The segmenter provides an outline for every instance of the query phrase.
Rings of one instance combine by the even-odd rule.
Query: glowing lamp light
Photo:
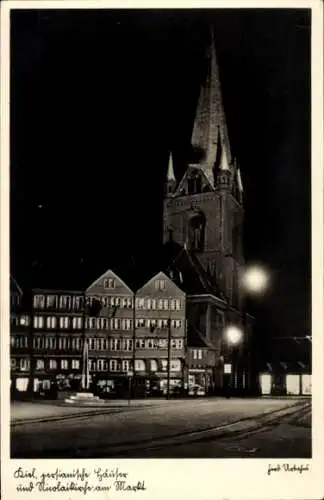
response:
[[[255,265],[247,268],[242,278],[242,281],[244,289],[249,292],[259,294],[257,293],[262,293],[267,289],[269,280],[269,276],[267,272],[263,267]]]
[[[242,340],[243,334],[242,330],[239,328],[235,326],[228,326],[225,332],[227,341],[231,344],[233,345],[237,344]]]

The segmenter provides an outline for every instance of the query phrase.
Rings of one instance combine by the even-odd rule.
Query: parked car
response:
[[[194,384],[189,386],[189,395],[192,396],[204,396],[206,393],[204,388],[198,384]]]

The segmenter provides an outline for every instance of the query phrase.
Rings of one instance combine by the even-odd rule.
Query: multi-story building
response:
[[[89,286],[85,293],[88,305],[87,312],[86,334],[89,350],[90,375],[92,380],[97,383],[102,390],[113,391],[118,387],[124,392],[127,386],[127,374],[133,370],[134,326],[134,293],[123,280],[112,271],[108,270]]]
[[[158,390],[165,392],[168,388],[183,387],[187,380],[185,357],[186,339],[186,295],[165,273],[159,272],[140,288],[136,293],[135,325],[136,331],[135,358],[135,372],[148,379],[151,386]]]
[[[17,392],[24,392],[28,390],[30,378],[30,315],[25,313],[23,292],[13,277],[10,277],[10,343],[11,355],[10,359],[11,379],[11,393],[14,394]]]
[[[72,388],[77,386],[80,374],[83,324],[83,292],[75,291],[44,289],[33,289],[31,296],[30,323],[30,376],[32,380],[32,391],[36,392],[49,390],[53,382],[60,388]]]
[[[36,393],[48,391],[54,386],[60,390],[75,390],[79,388],[83,366],[83,356],[84,342],[87,341],[90,380],[92,388],[114,393],[125,394],[129,386],[129,378],[131,376],[133,389],[140,393],[154,388],[158,391],[165,391],[168,382],[170,387],[183,385],[185,374],[186,305],[185,294],[164,274],[160,273],[151,279],[134,293],[123,280],[112,271],[108,270],[88,287],[85,292],[37,289],[32,290],[28,313],[12,312],[11,351],[12,381],[15,391]]]

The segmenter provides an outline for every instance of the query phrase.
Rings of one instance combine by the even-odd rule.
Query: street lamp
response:
[[[230,397],[230,391],[232,390],[233,378],[234,375],[236,386],[237,369],[236,348],[241,343],[244,336],[242,329],[235,325],[228,325],[225,329],[225,338],[229,347],[230,347],[230,352],[228,352],[230,362],[224,363],[224,374],[227,375],[228,382],[227,384],[227,397]]]
[[[264,295],[267,291],[269,287],[270,277],[268,269],[264,265],[255,263],[247,266],[242,273],[240,283],[243,290],[246,294],[255,297]],[[248,384],[249,389],[251,385],[251,362],[250,353],[246,352],[247,344],[247,340],[246,333],[245,331],[244,353],[244,358],[248,363],[247,371],[249,379]],[[246,303],[244,303],[244,328],[246,332],[247,329],[247,324]],[[245,379],[245,369],[244,371],[244,381]]]
[[[251,265],[246,268],[242,274],[241,279],[241,284],[243,289],[248,293],[261,295],[268,289],[269,279],[269,274],[265,267],[258,265]]]
[[[227,340],[230,345],[236,345],[240,343],[243,337],[243,333],[242,331],[239,327],[232,325],[231,325],[227,327],[225,331],[225,335]]]

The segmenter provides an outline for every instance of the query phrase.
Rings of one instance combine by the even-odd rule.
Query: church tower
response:
[[[177,184],[170,161],[167,176],[167,191],[164,203],[164,232],[163,241],[167,242],[170,238],[196,254],[205,270],[215,277],[217,284],[232,306],[240,308],[239,277],[240,267],[244,264],[243,251],[243,186],[239,167],[232,154],[222,99],[220,81],[213,33],[205,58],[205,73],[200,92],[193,128],[191,142],[196,161],[188,165],[185,174]]]

